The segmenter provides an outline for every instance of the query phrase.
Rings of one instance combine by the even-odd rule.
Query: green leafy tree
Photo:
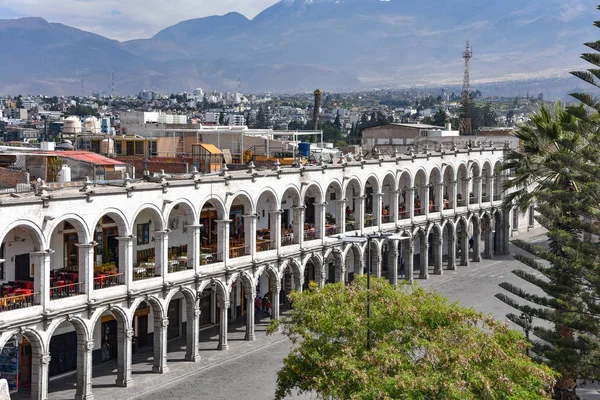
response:
[[[444,109],[440,107],[436,113],[434,114],[432,122],[433,122],[433,125],[443,127],[449,119],[448,115]]]
[[[341,283],[327,285],[320,290],[313,281],[307,291],[290,294],[293,305],[289,317],[273,322],[271,333],[282,325],[284,334],[292,340],[294,346],[278,375],[275,399],[283,399],[294,391],[313,392],[326,399],[550,399],[547,389],[552,387],[555,375],[550,369],[531,360],[526,354],[528,344],[522,333],[511,330],[491,317],[449,302],[438,294],[414,286],[409,290],[397,290],[384,279],[372,278],[370,291],[367,289],[366,278],[360,276],[349,287]],[[370,297],[371,316],[367,318],[366,308],[367,296]],[[366,340],[370,331],[370,343]]]
[[[493,108],[492,104],[488,102],[483,106],[482,111],[482,120],[483,126],[489,127],[493,127],[497,126],[497,116],[495,111]]]

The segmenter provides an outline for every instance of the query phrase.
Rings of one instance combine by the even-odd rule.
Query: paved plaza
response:
[[[174,399],[203,399],[220,400],[233,399],[241,395],[245,400],[272,399],[276,382],[276,374],[291,346],[289,341],[281,335],[265,336],[268,318],[257,320],[256,330],[257,340],[253,342],[243,341],[245,330],[243,321],[231,324],[229,336],[230,349],[224,352],[216,350],[218,341],[218,327],[203,331],[200,355],[203,359],[196,363],[184,362],[185,340],[179,339],[169,342],[168,374],[160,375],[152,373],[152,350],[135,353],[133,367],[134,385],[128,388],[115,388],[116,365],[110,363],[94,368],[93,389],[95,399],[125,399],[129,398]],[[503,290],[497,285],[504,281],[513,283],[533,292],[540,293],[539,289],[531,286],[510,272],[515,269],[532,270],[513,259],[511,254],[461,267],[454,271],[444,271],[443,275],[432,275],[429,281],[415,281],[424,287],[438,291],[452,300],[492,315],[499,320],[506,321],[506,313],[516,311],[493,296]],[[75,394],[75,375],[50,381],[50,399],[73,399]],[[591,400],[600,399],[599,386],[590,384],[579,384],[578,393],[582,399]],[[519,237],[535,243],[545,244],[546,238],[541,230]],[[312,399],[314,395],[293,396],[294,399]],[[511,245],[511,252],[516,253],[522,251]]]

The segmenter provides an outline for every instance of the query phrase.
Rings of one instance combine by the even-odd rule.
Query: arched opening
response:
[[[504,182],[504,178],[502,170],[502,163],[499,161],[494,164],[494,176],[493,183],[494,187],[493,192],[493,201],[500,201],[502,198],[502,190],[503,192],[502,186]]]
[[[0,300],[0,311],[8,311],[33,306],[41,303],[41,292],[47,288],[49,283],[44,282],[44,278],[40,273],[40,264],[46,260],[50,253],[46,252],[42,253],[42,240],[39,234],[27,225],[19,225],[9,231],[3,239],[0,246],[0,277],[2,296]]]
[[[469,266],[469,253],[470,241],[471,235],[469,231],[467,222],[464,218],[460,218],[457,223],[456,228],[456,259],[460,261],[460,266]]]
[[[337,250],[332,250],[325,260],[325,283],[333,283],[342,282],[346,283],[345,278],[344,267],[341,253]]]
[[[63,391],[72,389],[64,384],[71,383],[76,387],[76,398],[86,398],[91,394],[92,388],[92,378],[91,369],[93,364],[94,354],[93,349],[97,346],[93,337],[89,337],[83,324],[81,321],[71,321],[65,320],[56,325],[52,332],[48,348],[48,352],[50,356],[50,361],[48,365],[48,379],[49,377],[48,389],[49,397],[53,397],[60,396]],[[52,378],[61,375],[67,374],[76,370],[77,373],[66,378],[60,382],[54,383]]]
[[[426,174],[423,170],[419,170],[415,177],[415,187],[414,210],[414,216],[420,216],[425,215],[427,207],[429,194],[429,186]]]
[[[501,212],[497,211],[493,215],[493,230],[492,234],[493,236],[493,255],[500,255],[504,254],[504,227],[503,220]]]
[[[168,272],[171,273],[182,271],[189,269],[193,269],[193,265],[190,259],[196,255],[191,254],[194,232],[194,211],[190,205],[182,202],[174,205],[167,217],[168,237]]]
[[[131,254],[128,250],[132,248],[132,238],[125,238],[126,230],[123,220],[116,214],[112,213],[108,213],[100,218],[95,226],[93,239],[96,243],[94,250],[94,289],[100,289],[125,284],[125,275]]]
[[[438,225],[434,225],[429,231],[427,240],[429,244],[428,249],[428,275],[432,273],[438,275],[442,274],[443,252],[443,237],[441,229]]]
[[[321,265],[320,260],[316,257],[311,257],[307,262],[304,269],[304,273],[303,290],[308,289],[310,282],[316,282],[320,287],[322,283]]]
[[[399,195],[396,190],[395,179],[392,174],[387,174],[384,179],[382,186],[382,224],[395,223],[395,216],[397,212],[398,197]]]
[[[381,214],[381,195],[378,181],[374,176],[370,176],[365,185],[364,214],[364,227],[368,227],[377,226],[377,216]]]
[[[200,295],[199,302],[200,309],[199,322],[199,327],[209,327],[212,325],[218,325],[218,333],[215,337],[212,330],[210,335],[202,335],[200,342],[200,350],[214,350],[214,341],[218,342],[217,347],[218,350],[228,350],[228,317],[231,304],[229,294],[223,284],[216,280],[212,280],[204,288]]]
[[[282,275],[281,280],[282,302],[281,302],[283,309],[287,310],[287,309],[291,308],[290,298],[289,297],[292,291],[302,291],[301,277],[300,273],[300,269],[297,263],[291,261],[284,267]]]
[[[493,175],[490,163],[486,162],[483,167],[482,174],[482,185],[481,202],[488,202],[492,201],[491,193],[493,192]]]
[[[413,272],[413,278],[423,278],[426,270],[423,270],[422,261],[423,257],[427,258],[423,254],[424,239],[421,231],[418,233],[413,235],[413,267],[414,265]]]
[[[304,240],[307,241],[318,239],[322,237],[321,227],[324,226],[323,221],[324,214],[322,213],[323,201],[320,188],[315,184],[308,187],[305,193],[304,200],[305,211],[304,232]]]
[[[229,233],[229,259],[252,255],[252,250],[251,243],[256,231],[256,225],[257,215],[254,214],[251,200],[245,195],[237,195],[233,200],[229,212],[229,218],[230,222]]]
[[[198,346],[199,338],[198,319],[196,313],[196,302],[193,294],[187,290],[181,290],[173,295],[169,301],[167,309],[168,326],[167,331],[167,339],[169,342],[167,348],[167,352],[181,351],[185,350],[185,355],[184,360],[189,361],[196,361],[198,354]],[[184,361],[182,360],[169,359],[169,361]]]
[[[344,200],[342,198],[342,190],[340,184],[334,181],[328,185],[326,195],[326,203],[325,226],[325,235],[328,236],[344,232],[342,228],[345,212]]]
[[[411,201],[414,199],[413,192],[413,186],[410,174],[406,171],[404,171],[400,174],[399,183],[399,197],[398,216],[400,220],[403,219],[410,218],[410,209],[412,205]]]
[[[443,203],[443,196],[444,186],[443,188],[441,173],[437,167],[432,169],[429,175],[429,179],[428,202],[428,209],[429,213],[440,212],[441,210],[441,206]]]
[[[137,336],[136,343],[133,347],[137,351],[140,345],[147,347],[152,346],[152,354],[148,353],[148,357],[142,357],[137,360],[136,364],[152,365],[151,372],[163,374],[168,371],[167,360],[167,344],[169,332],[169,320],[158,300],[152,297],[147,298],[136,307],[137,325],[134,317],[134,332]],[[136,368],[139,371],[145,370],[146,368],[140,366]],[[149,337],[145,341],[144,337]]]
[[[481,238],[482,238],[481,223],[477,216],[472,216],[469,222],[469,227],[468,229],[470,234],[469,239],[469,247],[471,254],[471,260],[474,262],[481,262],[481,251],[482,247]]]
[[[40,383],[39,374],[33,369],[38,369],[43,353],[42,347],[38,337],[27,330],[22,333],[15,333],[5,343],[0,352],[0,365],[2,372],[2,378],[7,380],[9,390],[14,398],[42,398],[40,391]]]
[[[455,197],[455,183],[454,170],[451,165],[447,165],[444,171],[443,184],[443,210],[454,208]]]
[[[357,179],[351,179],[347,184],[344,197],[346,201],[345,214],[345,231],[348,232],[355,231],[360,229],[360,225],[358,224],[360,220],[360,213],[359,209],[360,201],[359,197],[361,196],[360,184]]]
[[[140,343],[145,343],[147,336],[141,337],[138,319],[138,315],[142,315],[144,309],[139,306],[134,318],[135,322],[132,334],[128,334],[130,329],[127,323],[125,315],[122,311],[108,310],[103,311],[97,318],[92,328],[91,337],[93,341],[92,358],[92,363],[94,370],[92,376],[92,388],[94,385],[94,378],[97,385],[105,385],[105,376],[115,374],[115,386],[128,386],[131,381],[131,356],[133,352],[138,352]]]
[[[276,196],[270,191],[264,191],[259,197],[257,201],[256,232],[256,252],[262,252],[276,249],[277,243],[277,232],[280,227],[279,219],[281,215],[279,212]]]
[[[134,266],[133,271],[133,280],[136,281],[148,279],[160,276],[166,272],[162,270],[166,267],[168,256],[167,250],[168,242],[167,233],[163,225],[162,218],[159,212],[151,208],[145,208],[139,212],[134,221],[133,227],[133,231],[136,238],[133,243]]]
[[[200,220],[201,227],[200,232],[200,265],[204,265],[211,264],[223,261],[224,243],[220,239],[222,236],[220,223],[217,221],[223,221],[225,212],[220,203],[216,201],[206,201],[201,209]]]
[[[467,205],[469,189],[470,180],[466,165],[464,164],[460,164],[457,175],[457,207],[463,207]]]
[[[54,229],[50,238],[50,248],[54,251],[51,256],[50,287],[50,300],[55,300],[85,293],[87,288],[85,284],[88,273],[88,269],[91,265],[92,257],[89,253],[93,246],[88,243],[87,235],[83,226],[78,220],[69,219],[59,223]]]
[[[348,284],[353,282],[355,276],[362,273],[361,259],[361,255],[360,248],[355,245],[350,245],[350,248],[346,252],[346,258],[345,262],[346,270],[346,276],[345,280]]]
[[[489,213],[485,213],[481,219],[481,234],[483,253],[483,258],[488,259],[492,259],[494,254],[494,221]]]
[[[380,271],[381,267],[380,263],[381,259],[379,243],[375,240],[370,240],[365,247],[364,256],[364,274],[370,274],[374,276],[380,276],[381,272]]]
[[[279,305],[282,299],[282,293],[283,289],[278,281],[278,277],[274,270],[269,268],[265,268],[257,280],[255,289],[257,297],[260,298],[260,309],[257,315],[258,319],[276,319],[279,317],[278,313]]]
[[[290,187],[284,193],[281,202],[281,207],[282,213],[281,217],[282,229],[282,233],[281,246],[288,246],[299,243],[299,233],[301,230],[303,222],[301,217],[300,200],[300,195],[296,188]]]
[[[456,237],[454,233],[454,228],[452,222],[446,222],[442,228],[442,240],[443,262],[448,270],[456,270]]]

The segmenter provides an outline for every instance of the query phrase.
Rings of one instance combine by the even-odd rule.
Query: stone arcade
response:
[[[0,298],[0,346],[28,346],[31,373],[20,380],[30,382],[32,399],[48,399],[49,375],[65,372],[65,362],[53,365],[54,354],[69,354],[68,343],[76,349],[77,399],[92,399],[92,367],[109,358],[117,358],[116,386],[136,384],[130,372],[134,346],[153,346],[153,373],[168,373],[166,340],[179,335],[186,337],[186,361],[198,361],[199,326],[207,324],[220,324],[219,350],[227,350],[228,319],[236,316],[246,318],[246,340],[254,340],[254,299],[258,296],[271,296],[273,318],[277,318],[290,290],[302,290],[311,279],[322,285],[330,282],[349,281],[366,271],[366,245],[344,243],[341,236],[385,232],[393,233],[390,239],[371,242],[372,274],[385,277],[395,286],[403,275],[406,280],[420,279],[507,252],[511,213],[519,220],[519,214],[501,208],[501,185],[505,177],[498,172],[505,149],[486,146],[352,161],[340,159],[330,164],[260,170],[251,166],[248,170],[214,175],[190,174],[181,178],[160,177],[156,182],[123,182],[123,186],[95,186],[89,182],[81,188],[66,188],[18,197],[0,196],[0,263],[4,297]],[[51,340],[59,335],[67,335],[58,343]]]

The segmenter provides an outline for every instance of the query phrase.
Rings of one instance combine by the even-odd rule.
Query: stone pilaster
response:
[[[461,266],[469,266],[469,240],[468,229],[467,232],[462,232],[461,237]]]
[[[168,318],[156,318],[155,316],[154,323],[153,363],[152,372],[162,374],[168,372],[167,359],[167,338],[169,321]]]
[[[34,266],[34,291],[37,295],[38,299],[34,297],[33,301],[39,301],[45,311],[48,307],[50,302],[50,281],[51,255],[55,252],[50,249],[46,251],[39,251],[30,253],[30,261]]]
[[[94,397],[92,393],[92,353],[94,346],[94,340],[78,340],[77,357],[77,369],[76,373],[77,381],[75,399],[78,400],[92,400]]]
[[[127,290],[131,290],[131,286],[133,282],[133,241],[135,237],[131,236],[132,237],[117,237],[119,244],[119,249],[118,260],[119,258],[118,272],[124,274],[124,281],[127,286]]]
[[[473,260],[475,262],[480,262],[481,260],[481,252],[480,248],[481,240],[481,228],[479,225],[477,226],[474,225],[473,228],[474,232],[473,233],[473,251],[474,255]]]
[[[412,283],[414,279],[414,237],[409,242],[409,243],[406,247],[406,253],[403,257],[405,261],[406,271],[405,280]]]
[[[449,195],[449,199],[451,203],[451,207],[456,213],[457,204],[458,184],[458,180],[453,180],[455,181],[450,182],[451,192]]]
[[[117,373],[116,386],[121,387],[127,387],[131,385],[132,381],[131,373],[132,357],[132,338],[134,333],[134,329],[121,326],[118,329],[118,337],[119,345],[117,351]]]
[[[279,320],[280,318],[280,303],[279,298],[281,290],[281,286],[280,282],[276,282],[275,284],[271,285],[270,289],[272,294],[271,309],[271,319],[274,320]]]
[[[186,352],[185,359],[186,361],[195,362],[200,360],[199,351],[199,318],[201,314],[201,310],[198,305],[191,302],[188,302],[186,313],[187,320],[186,323]]]
[[[335,200],[336,204],[336,233],[342,234],[345,232],[346,218],[346,212],[345,212],[347,200],[345,199],[341,199],[339,200]]]
[[[476,204],[480,205],[482,201],[482,177],[478,176],[473,178],[474,184],[474,193]]]
[[[271,227],[270,232],[271,230],[270,241],[271,241],[270,245],[272,250],[275,249],[278,255],[281,255],[282,229],[282,218],[283,210],[277,210],[275,211],[271,211],[269,216],[271,220]]]
[[[155,276],[163,276],[163,281],[166,281],[166,276],[168,272],[168,267],[169,263],[168,256],[168,244],[169,240],[167,231],[154,231],[153,236],[155,243]]]
[[[193,269],[197,274],[200,265],[201,255],[201,232],[202,224],[196,224],[187,226],[188,233],[188,248],[187,257],[188,269]],[[206,228],[210,230],[210,227]]]
[[[317,232],[317,237],[314,239],[320,238],[323,244],[325,237],[326,215],[326,210],[327,202],[320,203],[315,203],[315,228]]]
[[[398,225],[399,215],[398,216],[399,202],[399,196],[401,192],[397,190],[395,190],[390,192],[391,196],[390,197],[390,223],[392,223],[396,226]]]
[[[246,331],[245,335],[244,340],[249,341],[254,341],[256,337],[255,336],[255,310],[254,303],[256,296],[256,289],[246,291]]]
[[[456,270],[456,242],[457,238],[456,234],[452,233],[449,236],[448,241],[449,239],[448,248],[448,265],[447,269],[450,270]]]
[[[406,205],[406,212],[408,212],[412,223],[414,221],[415,207],[415,198],[414,193],[415,189],[416,188],[412,187],[410,188],[406,188],[405,191],[407,198],[408,201]]]
[[[50,353],[43,353],[39,354],[35,354],[32,358],[31,385],[31,400],[48,400],[48,387],[49,369],[50,359],[51,361]]]
[[[398,278],[398,271],[399,265],[398,261],[400,254],[398,248],[399,244],[399,240],[395,239],[390,239],[392,240],[388,240],[388,280],[391,285],[397,286]]]
[[[359,196],[355,198],[355,205],[356,209],[354,210],[355,216],[355,229],[360,231],[360,234],[362,234],[364,229],[365,209],[365,196]]]
[[[380,228],[382,224],[382,193],[374,193],[372,194],[373,200],[373,211],[375,218],[375,226],[379,227]]]
[[[293,226],[294,244],[299,244],[302,248],[304,239],[304,228],[305,210],[305,206],[298,207],[293,207]]]
[[[439,183],[435,185],[435,200],[434,200],[437,211],[434,212],[442,212],[443,210],[444,205],[443,198],[444,190],[445,186],[444,183]]]
[[[218,233],[217,248],[217,260],[221,259],[226,267],[229,262],[229,252],[230,242],[229,244],[230,236],[230,226],[231,220],[227,219],[222,220],[217,220]]]
[[[224,351],[228,349],[228,309],[230,305],[230,301],[222,301],[221,306],[220,313],[221,313],[220,317],[219,336],[218,350]]]
[[[434,274],[439,275],[443,275],[443,241],[442,236],[438,238],[434,238]]]
[[[253,214],[249,214],[247,215],[243,215],[244,221],[244,228],[245,244],[246,248],[243,253],[245,255],[251,255],[253,261],[256,257],[256,250],[257,243],[256,239],[257,215]]]
[[[429,272],[428,268],[429,260],[429,247],[428,238],[424,236],[421,236],[420,241],[421,241],[420,246],[420,272],[419,279],[429,279]]]

